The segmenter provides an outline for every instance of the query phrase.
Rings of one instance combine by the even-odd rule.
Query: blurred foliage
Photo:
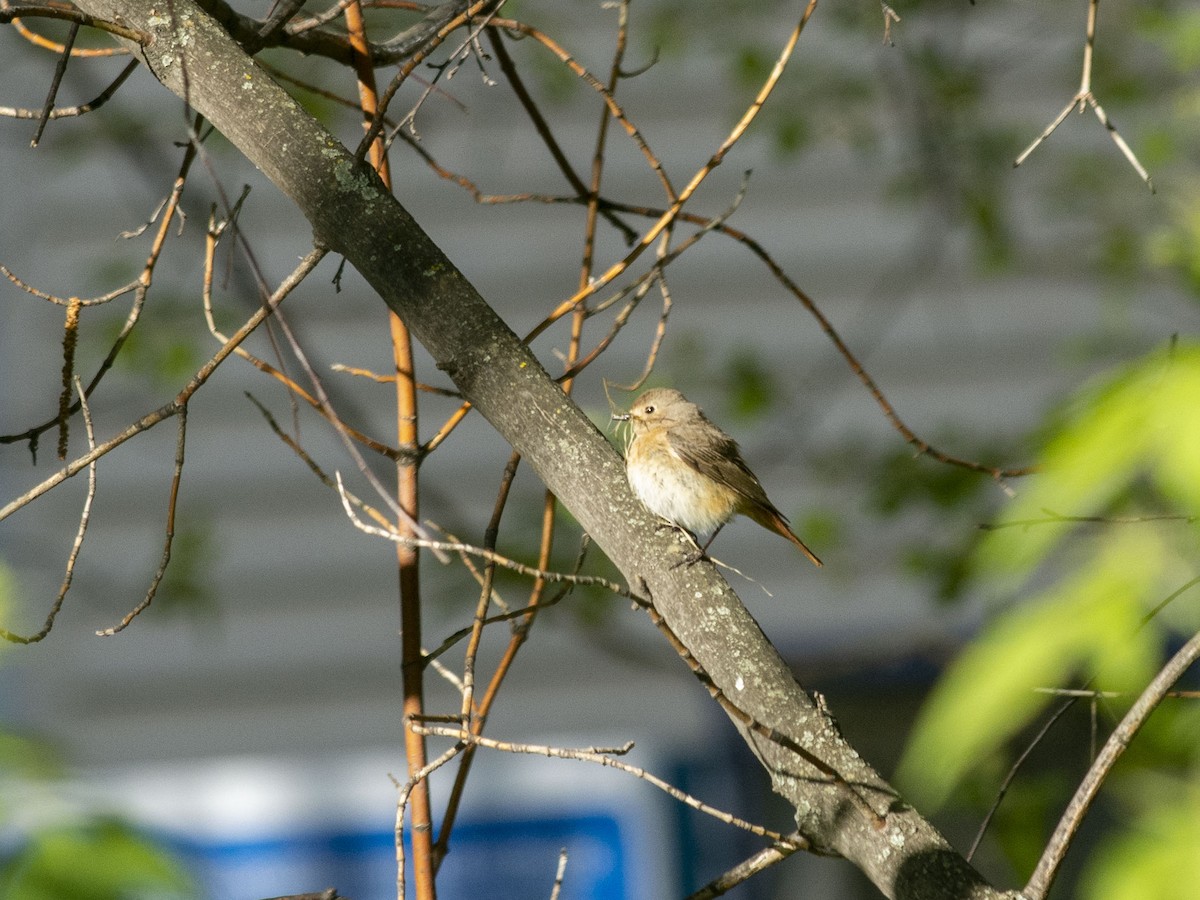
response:
[[[915,455],[911,447],[897,441],[880,449],[878,442],[862,442],[832,453],[821,462],[822,470],[835,474],[844,456],[857,461],[852,477],[868,484],[867,510],[877,517],[892,523],[903,572],[930,585],[933,598],[943,603],[956,602],[971,585],[969,557],[983,535],[979,526],[993,517],[1004,496],[994,480],[963,468],[942,464],[927,456]],[[999,436],[968,435],[946,429],[932,437],[933,446],[953,447],[959,455],[989,464],[1003,464],[1023,459],[1026,453],[1021,442]]]
[[[0,883],[0,897],[10,900],[182,900],[199,896],[198,890],[179,862],[129,823],[113,816],[94,812],[69,799],[62,778],[66,770],[52,749],[40,741],[0,730]]]
[[[62,762],[54,752],[38,741],[6,731],[0,731],[0,773],[7,777],[14,777],[26,779],[47,779],[60,776],[63,772]],[[11,814],[12,810],[4,795],[0,792],[0,819]]]
[[[769,414],[774,404],[778,403],[779,393],[775,371],[769,367],[770,361],[752,346],[737,346],[730,351],[726,361],[720,368],[722,385],[728,397],[726,404],[731,416],[737,420],[752,420]]]
[[[746,343],[729,346],[698,329],[673,331],[664,352],[664,357],[650,386],[680,385],[718,422],[734,430],[735,423],[748,424],[758,422],[778,409],[782,394],[776,362],[755,346]],[[707,397],[701,397],[698,390],[688,391],[688,385],[703,386],[711,392]],[[711,397],[715,394],[723,398],[720,406],[713,409]]]
[[[1200,882],[1200,779],[1194,773],[1190,782],[1139,773],[1137,780],[1140,789],[1134,803],[1128,829],[1118,836],[1105,841],[1084,879],[1081,895],[1089,900],[1193,900]]]
[[[1151,198],[1094,118],[1074,116],[1012,177],[1011,162],[1077,88],[1086,4],[1072,7],[1071,33],[1053,34],[1022,16],[956,0],[915,0],[898,8],[893,47],[869,57],[884,36],[882,15],[867,3],[821,7],[782,84],[754,127],[780,158],[810,152],[824,142],[839,142],[889,174],[888,198],[951,228],[966,228],[977,272],[1070,262],[1108,279],[1098,294],[1095,332],[1067,349],[1081,360],[1131,352],[1108,338],[1124,332],[1108,326],[1162,278],[1200,298],[1200,186],[1193,149],[1200,140],[1200,13],[1190,4],[1158,2],[1104,7],[1097,46],[1096,91],[1163,190]],[[979,532],[1002,499],[990,479],[913,456],[909,447],[844,447],[818,465],[871,485],[870,509],[905,535],[899,555],[906,571],[930,581],[934,597],[954,600],[970,585],[1024,601],[1000,612],[951,669],[923,714],[900,774],[918,800],[939,803],[964,794],[984,808],[1017,743],[1052,701],[1030,689],[1094,678],[1096,686],[1137,693],[1178,631],[1197,627],[1195,592],[1184,592],[1146,626],[1143,617],[1196,576],[1197,528],[1191,520],[1125,521],[1156,516],[1194,517],[1200,507],[1200,354],[1186,343],[1130,367],[1086,393],[1045,427],[1041,475],[1015,486],[1019,494],[992,531]],[[1200,881],[1199,713],[1182,702],[1157,711],[1106,790],[1122,804],[1126,830],[1094,855],[1085,895],[1096,899],[1191,897]],[[735,86],[729,101],[738,113],[773,65],[783,31],[778,12],[803,5],[667,0],[635,6],[629,65],[690,56],[711,62],[711,80]],[[0,871],[0,888],[24,872],[29,891],[77,870],[100,874],[55,896],[115,896],[113,869],[153,871],[168,891],[177,883],[122,825],[108,821],[48,829]],[[668,345],[673,384],[715,382],[725,406],[713,415],[731,426],[761,422],[781,403],[781,385],[769,362],[749,346],[714,353],[703,336],[674,331]],[[171,388],[197,364],[194,301],[166,302],[160,293],[123,353],[119,365]],[[1062,801],[1064,778],[1038,775],[1013,786],[993,825],[998,843],[1015,866],[1027,868]],[[210,534],[181,531],[161,599],[201,605]],[[592,103],[589,90],[547,53],[528,55],[543,100]],[[537,16],[602,78],[607,48],[570,46],[571,14],[522,4],[508,6],[505,14]],[[1013,436],[954,435],[944,442],[962,456],[1007,463],[1024,459]],[[1031,63],[1052,56],[1062,79],[1043,83],[1038,97],[1006,95],[1008,70]],[[98,121],[135,145],[154,122],[114,103]],[[598,591],[582,592],[589,599],[569,607],[587,625],[602,621],[619,606]],[[797,528],[819,548],[840,526],[837,514],[815,514]],[[0,766],[35,764],[31,746],[0,739]],[[504,551],[527,561],[536,558],[536,533],[519,530]],[[1052,188],[1037,192],[1022,220],[1014,196],[1033,179]],[[93,153],[90,141],[59,141],[64,161]],[[501,571],[497,584],[521,598],[529,582]],[[570,569],[574,550],[561,542],[552,568]],[[312,109],[330,115],[329,102],[297,91]],[[971,41],[980,20],[993,31]]]
[[[134,898],[169,900],[196,897],[197,892],[183,869],[171,858],[125,823],[116,819],[101,818],[39,828],[28,834],[17,850],[0,858],[0,894],[8,900],[130,900]]]
[[[175,900],[198,897],[197,888],[181,866],[169,854],[127,822],[111,816],[94,814],[66,800],[62,780],[67,771],[63,759],[44,742],[6,730],[0,730],[0,896],[7,900]],[[8,607],[12,580],[0,562],[0,611]]]
[[[146,304],[138,325],[129,335],[116,364],[118,370],[149,379],[161,387],[175,389],[195,372],[201,361],[200,343],[206,332],[197,330],[197,325],[203,328],[201,314],[193,299],[176,299],[162,294]],[[124,324],[124,318],[114,317],[105,322],[103,339],[95,344],[106,349],[111,346]]]
[[[194,621],[214,622],[220,613],[220,605],[211,588],[213,567],[219,562],[219,551],[215,543],[211,516],[202,511],[190,510],[178,519],[172,545],[171,559],[154,602],[156,612],[160,614],[186,616]]]
[[[1039,474],[1018,486],[1018,495],[972,556],[972,575],[993,591],[1027,598],[1000,613],[957,658],[925,704],[900,768],[898,779],[918,802],[935,806],[946,803],[975,769],[1006,756],[1006,748],[1056,699],[1035,689],[1080,686],[1122,692],[1109,717],[1115,721],[1154,674],[1175,635],[1200,629],[1200,610],[1195,565],[1200,547],[1200,416],[1200,343],[1180,342],[1129,366],[1082,393],[1049,436],[1041,454]],[[1151,880],[1181,860],[1200,858],[1194,828],[1175,827],[1182,817],[1196,816],[1179,802],[1200,792],[1200,750],[1194,741],[1200,710],[1159,710],[1121,772],[1106,788],[1123,803],[1129,834],[1112,840],[1113,853],[1097,854],[1091,883],[1094,897],[1175,897],[1173,882]],[[1157,792],[1121,786],[1120,779],[1170,781],[1175,788]],[[1013,840],[1000,820],[1001,843]],[[1029,828],[1019,815],[1010,827]]]

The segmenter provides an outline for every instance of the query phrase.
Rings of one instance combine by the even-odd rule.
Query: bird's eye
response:
[[[647,405],[644,410],[644,413],[648,415],[655,413],[655,407],[652,405]]]

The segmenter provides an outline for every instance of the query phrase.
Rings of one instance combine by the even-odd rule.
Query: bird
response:
[[[644,505],[654,514],[689,533],[703,554],[721,528],[739,513],[792,542],[815,566],[822,566],[822,562],[791,529],[788,520],[769,499],[763,486],[745,462],[736,441],[708,419],[697,405],[687,400],[680,391],[670,388],[654,388],[638,396],[627,413],[612,415],[613,420],[629,423],[632,434],[626,453],[626,473],[631,488]],[[711,535],[702,547],[698,542],[701,535]]]

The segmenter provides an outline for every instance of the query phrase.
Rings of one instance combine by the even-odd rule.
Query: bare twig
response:
[[[449,748],[434,760],[412,774],[402,786],[393,778],[398,790],[398,797],[394,830],[397,867],[397,900],[405,900],[406,890],[404,841],[404,818],[410,796],[419,786],[424,784],[429,776],[462,752],[465,744],[458,744]]]
[[[743,245],[762,262],[776,279],[816,319],[819,326],[875,401],[890,424],[914,450],[918,455],[928,456],[935,461],[988,475],[997,480],[1028,475],[1035,471],[1033,466],[1011,467],[994,466],[952,455],[934,446],[910,428],[859,359],[815,302],[784,270],[757,240],[726,223],[720,223],[715,230]],[[576,204],[586,202],[577,196],[555,196],[535,194],[488,195],[464,176],[444,170],[422,147],[417,150],[440,177],[455,182],[472,194],[476,202],[487,204],[518,202],[565,203]],[[655,218],[668,215],[665,209],[601,199],[602,207]],[[465,404],[426,447],[431,449],[449,434],[470,408]],[[681,210],[677,216],[679,220],[702,225],[712,220]]]
[[[745,133],[776,86],[807,22],[816,6],[817,0],[810,0],[800,21],[790,34],[771,71],[753,101],[728,135],[709,158],[697,171],[669,207],[643,235],[629,253],[573,296],[563,302],[524,338],[529,343],[555,322],[600,289],[622,274],[659,236],[678,216],[685,204]]]
[[[617,390],[636,391],[650,375],[666,335],[666,327],[672,303],[665,272],[668,265],[710,233],[721,228],[739,207],[747,192],[750,173],[746,171],[738,192],[728,208],[717,216],[703,223],[703,227],[689,236],[673,249],[669,248],[669,237],[673,229],[664,230],[655,265],[640,282],[634,298],[617,316],[609,333],[587,356],[568,371],[568,375],[574,375],[593,362],[610,343],[625,324],[633,310],[653,284],[658,284],[664,302],[642,373],[631,385],[613,385]],[[596,309],[603,308],[601,303]]]
[[[313,392],[312,400],[333,428],[360,473],[382,501],[398,518],[405,521],[422,537],[429,537],[420,525],[383,486],[376,475],[372,472],[356,445],[356,441],[363,441],[374,448],[382,446],[346,425],[335,410],[320,378],[310,363],[306,353],[284,318],[278,315],[275,319],[295,358],[307,376]],[[248,245],[239,231],[237,238],[250,261],[261,287],[262,277]],[[273,310],[270,297],[265,296],[264,288],[263,308],[269,312]],[[210,240],[218,237],[225,224],[216,227],[216,236],[210,235]],[[403,455],[403,451],[391,451],[400,459]],[[264,363],[258,367],[268,370],[272,368]],[[281,377],[285,384],[291,381],[285,377]]]
[[[17,23],[23,18],[48,18],[57,19],[104,31],[144,46],[151,39],[147,33],[89,15],[68,7],[22,5],[0,7],[0,24],[12,22]],[[109,50],[105,55],[110,55],[115,52],[127,52],[122,50],[115,51]],[[62,50],[64,45],[51,45]]]
[[[1031,467],[996,467],[951,455],[935,447],[917,434],[907,425],[874,379],[817,304],[786,272],[758,241],[741,231],[722,222],[715,229],[742,244],[764,264],[775,278],[805,309],[815,320],[858,379],[868,391],[890,424],[915,451],[918,455],[926,455],[938,462],[986,474],[999,481],[1006,478],[1023,476],[1036,471]],[[662,210],[618,204],[612,204],[618,208],[633,212],[644,210],[644,214],[653,216],[662,215]],[[702,224],[705,220],[690,213],[681,213],[679,217],[686,221]]]
[[[892,28],[893,24],[899,23],[902,19],[889,4],[881,0],[881,5],[884,22],[883,43],[894,47],[895,43],[892,36]]]
[[[1045,687],[1036,687],[1033,691],[1060,697],[1100,699],[1117,699],[1130,696],[1128,692],[1107,691],[1088,689],[1072,689]],[[1180,699],[1200,699],[1200,690],[1170,690],[1163,694],[1163,698]]]
[[[55,100],[71,56],[71,51],[78,33],[80,25],[77,21],[71,21],[62,51],[59,57],[48,93],[33,137],[31,141],[31,147],[36,148],[40,140],[55,104]]]
[[[68,449],[69,423],[72,387],[77,380],[75,376],[74,365],[78,336],[80,305],[78,299],[74,298],[67,308],[64,327],[63,344],[62,391],[60,396],[58,416],[58,427],[59,435],[57,455],[60,460],[66,459]]]
[[[589,207],[589,219],[601,211],[596,201],[599,196],[599,174],[597,167],[602,165],[608,118],[614,115],[618,116],[658,176],[669,196],[673,196],[673,190],[658,158],[653,154],[638,130],[632,124],[614,99],[615,77],[606,88],[582,66],[573,67],[573,71],[604,98],[603,119],[594,154],[591,186],[585,185],[570,163],[522,80],[498,30],[494,27],[487,32],[502,70],[558,168],[576,193]],[[631,243],[636,237],[636,232],[622,221],[610,210],[603,210],[603,216]],[[623,51],[623,41],[618,37],[617,58]],[[585,251],[585,264],[590,272],[590,257]],[[594,219],[585,227],[594,229]],[[591,243],[585,242],[585,249]]]
[[[1069,698],[1053,712],[1027,745],[1010,768],[978,830],[966,858],[971,860],[994,816],[998,810],[1018,772],[1033,751],[1040,743],[1053,725],[1081,698],[1091,699],[1091,740],[1094,748],[1090,758],[1095,758],[1094,746],[1096,731],[1095,713],[1097,697],[1114,698],[1125,695],[1114,692],[1103,692],[1091,689],[1094,677],[1078,689],[1053,688],[1035,688],[1036,692]],[[1168,605],[1188,590],[1200,583],[1199,575],[1172,592],[1141,618],[1137,631],[1141,631]],[[1200,696],[1200,692],[1190,691],[1168,691],[1164,696],[1173,698],[1194,699]]]
[[[1049,891],[1065,856],[1082,821],[1113,766],[1145,722],[1183,673],[1200,658],[1200,633],[1197,633],[1167,662],[1142,693],[1109,737],[1076,791],[1048,842],[1040,860],[1022,893],[1029,900],[1042,900]]]
[[[632,743],[603,753],[596,748],[568,748],[503,741],[472,734],[459,727],[430,724],[420,724],[413,727],[423,730],[426,734],[452,738],[458,741],[509,753],[534,755],[589,762],[621,771],[647,782],[683,804],[732,826],[781,843],[791,843],[784,835],[738,817],[709,805],[640,767],[634,766],[615,758],[614,753],[625,753],[632,749]]]
[[[331,371],[348,374],[357,377],[365,378],[380,384],[394,384],[396,380],[396,375],[386,375],[361,367],[337,363],[330,366]],[[461,392],[457,390],[424,383],[416,381],[415,388],[419,391],[452,398],[461,399]]]
[[[995,815],[998,811],[1018,773],[1034,750],[1041,742],[1053,726],[1076,703],[1076,698],[1072,698],[1060,706],[1043,724],[1010,767],[978,829],[966,856],[967,861],[972,861]]]
[[[212,301],[212,284],[216,243],[228,222],[218,224],[210,219],[206,248],[202,301],[208,329],[217,341],[224,343],[229,338],[216,327]],[[305,402],[326,420],[330,420],[321,402],[283,371],[239,346],[233,351],[261,371],[282,383],[292,394]],[[377,453],[395,461],[406,457],[405,451],[391,447],[341,421],[340,427],[345,428],[350,437]],[[282,432],[277,428],[277,432],[283,437]],[[336,428],[340,425],[331,421]]]
[[[134,421],[115,437],[90,449],[87,453],[70,462],[53,475],[0,508],[0,521],[31,503],[64,481],[74,476],[97,460],[137,435],[178,414],[194,393],[202,387],[221,364],[267,317],[270,313],[315,266],[325,254],[325,249],[316,249],[303,259],[264,306],[259,308],[195,374],[172,401]]]
[[[800,850],[814,850],[797,831],[785,836],[784,841],[773,843],[722,874],[697,891],[689,895],[685,900],[707,900],[722,895],[757,874]]]
[[[66,563],[64,576],[57,596],[40,630],[31,636],[22,636],[0,628],[0,637],[14,643],[24,644],[37,643],[44,639],[52,629],[56,618],[62,607],[73,580],[76,564],[88,527],[97,485],[96,460],[88,465],[89,473],[87,493],[81,510],[79,526]],[[90,408],[87,403],[86,394],[79,379],[75,377],[74,381],[79,397],[89,450],[95,449],[95,437]]]
[[[82,308],[103,305],[137,289],[141,282],[137,280],[128,283],[112,291],[93,298],[61,297],[39,289],[25,282],[7,267],[0,263],[0,273],[21,290],[31,295],[47,301],[59,306],[68,307],[74,304]]]
[[[531,612],[536,608],[544,610],[558,603],[568,595],[564,592],[560,592],[552,597],[541,601],[535,606],[524,606],[489,616],[482,621],[484,626],[517,620]],[[432,664],[436,659],[464,639],[472,634],[473,626],[467,626],[460,629],[446,636],[441,644],[432,650],[425,653],[426,661]],[[633,598],[633,602],[639,605],[645,602],[639,598]]]
[[[440,23],[436,30],[424,38],[424,42],[401,67],[388,86],[379,96],[376,113],[370,126],[366,131],[355,153],[356,160],[365,160],[371,146],[382,131],[386,112],[394,96],[414,70],[419,65],[455,30],[480,15],[485,13],[495,4],[496,0],[476,0],[462,12],[450,19]]]
[[[559,900],[564,879],[568,858],[568,852],[564,847],[559,854],[555,877],[550,896],[550,900]]]
[[[422,650],[422,655],[424,663],[453,687],[460,695],[465,693],[465,686],[462,678],[443,664],[428,652]]]
[[[464,688],[461,715],[464,722],[471,722],[474,705],[475,669],[484,626],[488,621],[488,612],[492,598],[496,561],[488,559],[484,568],[479,599],[473,616],[469,642],[464,655]],[[514,451],[506,464],[491,516],[484,532],[484,545],[486,550],[495,553],[501,519],[507,503],[520,461],[520,455]]]
[[[1091,107],[1097,118],[1106,129],[1116,145],[1152,193],[1156,191],[1151,178],[1134,153],[1109,119],[1095,97],[1091,87],[1091,79],[1098,7],[1099,0],[1089,0],[1087,27],[1080,88],[1055,119],[1046,128],[1014,161],[1014,167],[1018,167],[1062,124],[1073,109],[1082,114],[1087,107]]]
[[[111,636],[123,630],[151,604],[164,577],[170,561],[174,536],[178,495],[185,458],[187,414],[187,404],[185,400],[178,409],[178,430],[173,474],[169,496],[164,541],[159,566],[142,601],[116,625],[96,632],[97,636]]]
[[[482,733],[489,711],[486,707],[481,708],[475,701],[475,676],[478,652],[484,627],[490,622],[487,613],[492,598],[496,562],[488,559],[480,578],[480,595],[468,634],[470,639],[464,654],[464,685],[459,721],[476,734]],[[449,851],[449,842],[456,822],[477,747],[473,743],[465,748],[448,795],[439,832],[433,847],[433,865],[437,870]],[[520,461],[520,455],[514,451],[505,466],[491,516],[484,532],[485,549],[494,552],[499,533],[500,523]],[[444,642],[443,647],[449,646],[449,642]]]
[[[978,528],[985,531],[993,531],[1016,527],[1026,528],[1039,525],[1073,523],[1100,524],[1108,525],[1119,524],[1138,524],[1165,521],[1176,521],[1188,524],[1194,523],[1198,517],[1191,515],[1172,514],[1128,516],[1089,516],[1063,515],[1048,509],[1043,509],[1044,518],[1033,518],[1017,520],[1008,520],[997,523],[981,523]]]
[[[549,582],[562,583],[584,586],[597,586],[615,594],[637,602],[642,600],[631,591],[612,581],[599,576],[580,575],[532,567],[485,548],[463,543],[433,540],[405,536],[391,529],[369,525],[358,517],[353,508],[353,504],[344,487],[339,473],[336,478],[344,509],[352,524],[361,531],[398,543],[410,544],[415,547],[448,552],[465,552],[496,563],[519,574]]]
[[[100,305],[132,291],[134,295],[132,304],[121,329],[84,390],[89,398],[112,366],[139,320],[148,293],[151,287],[155,270],[170,230],[170,223],[179,204],[195,154],[194,144],[188,144],[163,215],[163,219],[155,236],[142,271],[137,280],[104,296],[80,301],[80,306]],[[56,416],[19,434],[0,435],[0,444],[22,441],[28,441],[35,460],[38,439],[42,433],[56,425],[60,418]],[[61,305],[69,306],[73,300],[59,298],[26,285],[1,265],[0,270],[14,283],[31,294]],[[71,414],[78,408],[78,403],[71,407]]]
[[[106,88],[96,95],[96,99],[75,107],[55,107],[50,111],[48,119],[64,119],[89,113],[104,106],[138,66],[138,60],[130,60]],[[21,109],[17,107],[0,107],[0,115],[12,119],[35,119],[42,114],[40,109]]]

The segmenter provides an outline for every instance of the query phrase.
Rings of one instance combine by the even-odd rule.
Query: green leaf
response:
[[[1111,841],[1092,857],[1094,861],[1084,876],[1082,896],[1091,900],[1193,900],[1200,881],[1200,778],[1193,777],[1192,782],[1162,802],[1151,805],[1144,814],[1133,819],[1127,832],[1117,839]]]
[[[1200,345],[1189,343],[1155,354],[1095,389],[1045,448],[1040,474],[1020,486],[1020,493],[997,526],[982,543],[978,559],[982,571],[997,576],[1008,574],[1020,581],[1029,577],[1063,541],[1083,524],[1077,521],[1047,521],[1059,517],[1086,517],[1102,515],[1142,477],[1148,476],[1174,506],[1188,514],[1200,513],[1200,418],[1195,414],[1200,396]]]
[[[1110,378],[1088,394],[1045,447],[1039,475],[1025,485],[997,528],[983,540],[977,559],[983,573],[1024,583],[1037,574],[1052,581],[1035,599],[998,617],[950,668],[927,702],[901,765],[899,778],[915,793],[932,804],[944,802],[966,774],[993,755],[1046,705],[1049,696],[1035,689],[1061,687],[1078,672],[1095,678],[1096,686],[1138,692],[1158,661],[1162,619],[1145,628],[1142,616],[1193,576],[1197,529],[1193,522],[1090,522],[1148,493],[1157,505],[1190,517],[1200,512],[1200,345],[1190,342],[1153,355]]]
[[[106,819],[82,825],[55,826],[36,832],[16,855],[8,858],[0,870],[0,894],[8,900],[127,900],[131,898],[152,898],[166,900],[196,896],[195,888],[185,873],[170,857],[118,820]]]
[[[1078,669],[1096,676],[1101,686],[1138,690],[1153,670],[1159,643],[1155,630],[1141,628],[1141,614],[1157,586],[1157,556],[1162,548],[1152,534],[1126,529],[1063,582],[1036,600],[1002,615],[951,665],[922,711],[898,772],[899,782],[919,800],[934,806],[942,804],[963,777],[1029,722],[1032,716],[1047,704],[1051,696],[1036,689],[1061,687]]]
[[[43,743],[6,731],[0,731],[0,775],[7,777],[20,777],[38,779],[60,776],[63,771],[63,764],[58,755]],[[6,804],[0,802],[0,816],[4,812]]]

